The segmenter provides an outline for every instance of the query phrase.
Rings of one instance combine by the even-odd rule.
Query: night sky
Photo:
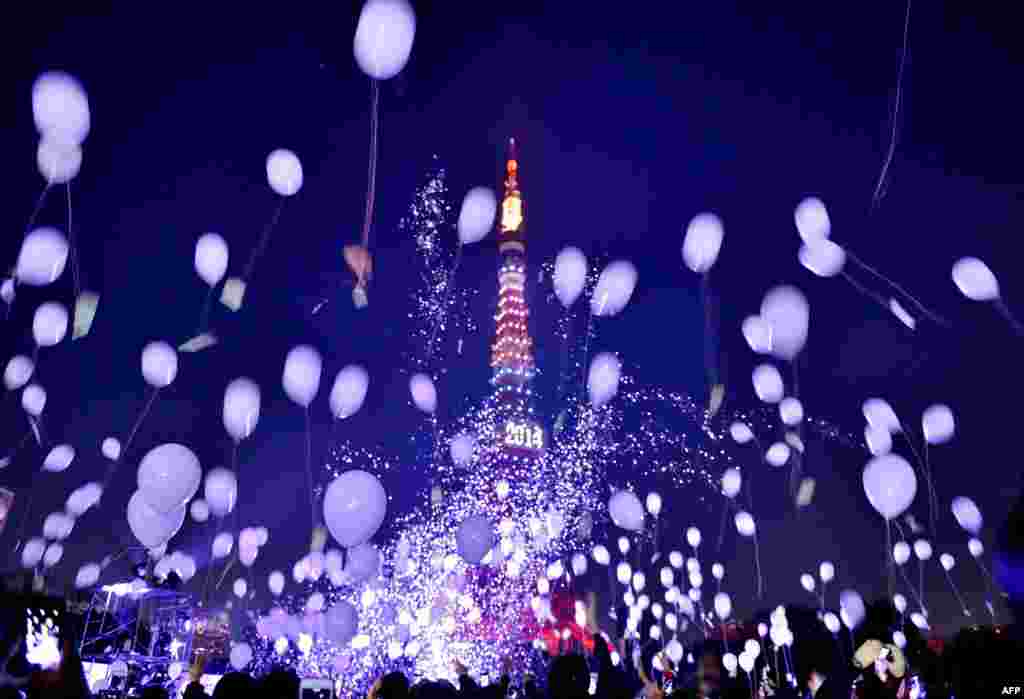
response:
[[[32,475],[46,453],[26,447],[0,477],[23,505],[34,487],[29,533],[80,484],[103,477],[102,438],[126,435],[147,397],[138,355],[149,340],[183,343],[195,330],[206,288],[192,270],[194,242],[205,231],[219,231],[232,247],[229,273],[238,275],[277,203],[265,180],[264,159],[276,147],[292,148],[302,160],[306,185],[286,206],[239,315],[215,307],[211,323],[224,342],[200,355],[182,356],[178,377],[147,418],[100,510],[82,517],[56,575],[71,580],[79,565],[133,542],[123,515],[139,457],[156,444],[179,440],[197,451],[205,469],[227,462],[232,445],[220,422],[224,386],[238,375],[250,376],[263,387],[262,422],[242,448],[240,512],[272,531],[257,566],[288,568],[308,538],[308,503],[302,457],[303,415],[279,389],[284,355],[297,343],[313,343],[324,353],[326,385],[345,363],[363,363],[371,373],[370,397],[359,416],[332,428],[324,386],[314,408],[314,445],[319,461],[340,430],[396,454],[411,454],[408,436],[424,422],[408,399],[408,315],[417,256],[399,221],[436,154],[446,167],[455,204],[471,185],[499,186],[502,146],[510,135],[519,140],[531,263],[540,264],[571,243],[592,257],[629,258],[639,267],[638,289],[625,313],[600,325],[596,349],[614,350],[647,383],[706,396],[700,284],[679,257],[683,229],[696,213],[713,210],[725,221],[726,243],[710,281],[721,316],[719,342],[727,409],[755,406],[749,376],[755,361],[738,328],[774,284],[795,283],[811,300],[811,336],[799,366],[804,409],[860,439],[864,398],[884,395],[917,430],[924,407],[947,402],[957,415],[957,440],[931,452],[942,511],[935,549],[957,555],[956,577],[980,613],[982,582],[948,509],[953,495],[972,496],[986,515],[986,544],[1020,490],[1018,451],[1021,341],[993,308],[960,297],[949,276],[954,260],[972,254],[990,263],[1009,306],[1024,317],[1024,293],[1013,273],[1019,264],[1021,124],[1024,106],[1015,96],[1022,56],[1009,9],[914,4],[896,149],[883,199],[872,211],[871,198],[890,139],[903,27],[902,3],[718,3],[550,4],[417,3],[417,39],[406,71],[382,86],[377,206],[372,240],[377,267],[367,311],[354,311],[341,248],[359,236],[365,200],[370,86],[350,51],[360,4],[353,2],[326,9],[182,6],[144,14],[128,6],[85,16],[48,11],[11,27],[5,46],[1,143],[6,169],[0,258],[11,267],[42,182],[37,173],[30,94],[33,80],[44,70],[65,69],[82,80],[90,96],[92,127],[72,194],[84,285],[103,297],[90,337],[42,352],[38,373],[50,396],[43,419],[51,442],[72,442],[80,454],[68,472]],[[837,586],[858,588],[868,597],[884,591],[882,522],[864,498],[860,474],[868,452],[810,444],[809,470],[819,481],[813,507],[797,515],[786,501],[781,473],[760,478],[757,512],[770,599],[806,601],[797,577],[825,558],[837,562]],[[839,279],[818,279],[799,266],[792,209],[806,195],[820,196],[830,208],[834,239],[893,279],[950,322],[946,328],[923,319],[913,333]],[[475,313],[481,329],[439,385],[444,415],[459,409],[444,396],[485,395],[497,252],[493,236],[467,250],[457,283],[482,288]],[[54,288],[20,289],[13,313],[0,330],[0,358],[31,350],[31,313],[42,299],[72,297],[68,273]],[[691,522],[714,531],[720,511],[702,492],[665,494],[674,538]],[[935,559],[926,592],[936,622],[947,629],[963,622]],[[550,337],[555,322],[534,291],[538,363],[554,377],[560,346]],[[737,608],[749,610],[749,546],[723,552]],[[28,428],[17,397],[5,394],[0,411],[0,451],[13,447]],[[407,508],[427,480],[391,479],[392,508]],[[171,547],[205,553],[205,531],[188,520]],[[1,540],[6,567],[24,511],[16,507]],[[64,203],[53,195],[38,221],[64,227]],[[332,299],[323,313],[309,314],[320,298]],[[925,521],[921,487],[914,512]]]

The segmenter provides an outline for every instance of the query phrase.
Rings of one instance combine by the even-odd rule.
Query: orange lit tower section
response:
[[[532,418],[531,383],[535,373],[533,342],[528,329],[529,311],[525,296],[526,273],[525,220],[524,202],[519,187],[519,166],[515,140],[510,138],[506,160],[504,188],[498,234],[498,242],[500,258],[498,303],[495,317],[496,333],[491,353],[492,379],[498,398],[498,433],[503,449],[514,455],[527,457],[539,455],[546,447],[544,429]]]

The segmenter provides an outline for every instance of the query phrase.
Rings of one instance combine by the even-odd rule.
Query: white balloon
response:
[[[975,538],[971,538],[968,543],[968,548],[970,553],[972,557],[977,558],[981,556],[984,552],[984,547],[982,543],[979,539]]]
[[[33,383],[26,387],[22,394],[22,405],[25,411],[30,415],[37,417],[41,414],[45,406],[47,396],[45,390],[37,384]]]
[[[222,517],[228,514],[233,510],[237,497],[237,480],[235,474],[227,469],[219,467],[211,470],[206,476],[204,486],[204,497],[209,510],[213,514],[218,517]]]
[[[778,286],[769,291],[763,298],[760,315],[772,327],[772,356],[787,360],[793,360],[806,344],[809,326],[809,306],[806,298],[800,290],[792,286]]]
[[[918,539],[914,544],[913,549],[915,554],[920,561],[927,561],[932,557],[933,551],[930,542],[924,539]]]
[[[19,389],[28,382],[34,372],[35,366],[31,359],[23,355],[15,355],[8,362],[5,368],[4,375],[4,383],[6,388],[11,391]]]
[[[483,240],[493,227],[497,210],[497,199],[494,192],[490,189],[485,187],[475,187],[468,192],[463,201],[457,224],[459,239],[462,244],[470,244]]]
[[[318,351],[313,347],[306,345],[301,345],[291,349],[286,358],[282,382],[286,394],[294,403],[307,408],[315,397],[319,387],[322,369],[322,360]]]
[[[343,473],[333,480],[328,487],[323,501],[324,519],[327,527],[338,543],[345,547],[352,547],[369,540],[376,532],[385,518],[387,506],[387,495],[383,487],[375,476],[360,470],[351,470]]]
[[[730,499],[735,498],[740,491],[742,484],[742,477],[739,470],[735,468],[729,468],[724,473],[721,480],[723,494]]]
[[[43,470],[53,472],[61,472],[67,469],[73,460],[75,455],[75,451],[73,447],[67,444],[62,444],[53,447],[44,460]]]
[[[951,440],[955,431],[955,421],[951,409],[945,405],[938,404],[931,406],[924,411],[922,418],[922,425],[925,438],[928,443],[934,445],[942,444]]]
[[[250,646],[243,642],[234,644],[230,652],[230,661],[232,668],[238,671],[242,671],[251,661],[253,657],[253,652]],[[236,596],[238,588],[238,583],[241,582],[244,588],[246,582],[240,578],[235,584]],[[242,595],[238,595],[240,597],[244,595],[244,590]]]
[[[139,542],[147,548],[155,548],[164,544],[178,532],[184,520],[185,512],[184,504],[166,514],[159,513],[147,504],[141,492],[137,491],[130,498],[127,508],[127,519],[131,530]]]
[[[278,194],[284,197],[291,197],[301,189],[303,182],[303,172],[301,163],[294,152],[284,149],[277,149],[269,154],[266,161],[266,170],[269,186]]]
[[[791,453],[791,449],[786,443],[780,442],[776,442],[770,446],[765,455],[765,460],[771,465],[775,467],[781,467],[789,460]]]
[[[731,600],[728,594],[724,592],[720,592],[715,595],[714,602],[714,607],[716,614],[720,620],[724,621],[728,618],[732,611]]]
[[[358,584],[377,576],[380,571],[382,557],[377,547],[369,543],[363,543],[348,549],[348,553],[343,570],[353,584]]]
[[[121,445],[120,441],[112,437],[106,437],[101,444],[101,452],[103,456],[110,460],[115,461],[118,459],[121,453]]]
[[[566,309],[573,304],[582,292],[585,286],[588,268],[586,257],[577,247],[567,247],[558,254],[555,261],[553,281],[556,296]]]
[[[817,276],[827,278],[832,277],[842,272],[846,259],[846,254],[843,248],[829,240],[823,240],[802,245],[798,253],[800,264]]]
[[[743,445],[753,440],[754,436],[752,431],[748,425],[742,422],[732,422],[730,429],[730,435],[737,444]]]
[[[44,567],[51,568],[57,564],[61,560],[64,550],[62,544],[55,542],[49,545],[45,551],[43,558]]]
[[[580,553],[576,553],[572,558],[571,562],[573,574],[578,577],[583,576],[587,571],[588,565],[586,556]]]
[[[862,477],[864,489],[870,503],[885,519],[890,520],[902,514],[909,506],[916,495],[917,479],[912,467],[900,456],[893,454],[887,454],[882,456],[874,457],[865,467]]]
[[[642,531],[644,523],[644,508],[635,494],[627,490],[620,490],[613,494],[609,501],[608,510],[614,524],[619,527],[631,531]]]
[[[970,498],[959,496],[952,500],[952,512],[957,522],[962,529],[973,535],[977,535],[980,531],[983,525],[983,518],[979,508]]]
[[[471,463],[477,446],[476,436],[470,432],[462,432],[454,437],[451,441],[450,446],[450,451],[453,462],[458,466],[465,467]]]
[[[326,635],[327,639],[339,646],[345,646],[354,637],[358,629],[358,612],[352,604],[341,599],[327,611],[324,618]]]
[[[913,624],[918,628],[922,630],[926,630],[930,628],[926,617],[920,612],[913,612],[910,616]]]
[[[601,407],[608,403],[617,393],[621,372],[621,361],[612,353],[600,353],[593,359],[589,369],[588,380],[588,393],[593,407]]]
[[[779,406],[780,417],[782,422],[788,426],[794,426],[803,421],[804,417],[803,407],[800,401],[794,397],[786,397],[781,402]]]
[[[38,307],[33,318],[33,336],[37,346],[46,347],[57,345],[65,336],[68,328],[69,319],[67,311],[62,304],[54,302],[46,302]]]
[[[712,575],[716,580],[721,581],[724,577],[725,572],[724,567],[720,562],[717,562],[712,565]]]
[[[229,532],[220,532],[213,540],[211,548],[211,552],[214,559],[219,559],[230,555],[234,545],[234,540],[233,535]]]
[[[426,374],[418,373],[411,377],[410,382],[410,391],[415,405],[421,410],[427,413],[433,413],[436,408],[437,400],[437,396],[436,389],[432,380]]]
[[[833,579],[835,574],[835,568],[832,562],[828,561],[823,561],[819,566],[819,576],[823,583],[828,583]]]
[[[332,412],[336,418],[343,419],[355,414],[361,407],[367,394],[369,377],[366,371],[361,366],[350,365],[343,368],[337,375],[330,394],[330,404]]]
[[[32,100],[33,116],[37,130],[41,136],[53,138],[66,143],[81,144],[89,133],[91,122],[88,98],[82,85],[72,76],[66,73],[53,71],[44,73],[37,78],[32,88]]]
[[[268,586],[270,590],[275,597],[281,595],[283,591],[285,583],[285,579],[283,574],[281,571],[275,570],[270,573],[268,577]]]
[[[74,519],[63,512],[55,512],[48,515],[44,521],[43,530],[43,537],[50,540],[63,540],[67,538],[73,529],[75,523]]]
[[[760,400],[767,403],[777,403],[781,401],[784,392],[784,388],[782,378],[777,368],[769,364],[762,364],[756,367],[752,375],[752,379],[755,392]]]
[[[686,539],[689,545],[694,548],[698,547],[701,542],[701,533],[698,528],[691,526],[686,530]]]
[[[839,619],[833,612],[827,612],[823,618],[826,627],[832,634],[837,634],[841,627]]]
[[[744,651],[739,654],[738,659],[739,666],[744,672],[749,674],[754,669],[755,657],[746,651]]]
[[[907,607],[907,601],[904,595],[898,593],[893,596],[893,602],[895,607],[901,614],[904,613]]]
[[[225,391],[223,411],[223,422],[228,433],[237,441],[242,441],[251,435],[259,419],[261,400],[259,387],[251,380],[245,377],[236,379],[229,384]]]
[[[198,239],[195,250],[194,263],[195,269],[202,280],[211,287],[216,286],[223,278],[227,269],[229,258],[229,250],[225,239],[217,233],[206,233]]]
[[[980,258],[966,257],[957,261],[952,268],[952,277],[957,288],[969,299],[977,301],[992,301],[998,299],[1000,295],[999,284],[994,274]]]
[[[610,562],[610,555],[606,547],[599,544],[593,548],[592,555],[594,561],[601,565],[607,566]]]
[[[848,589],[841,591],[839,598],[843,620],[850,629],[854,629],[862,623],[866,615],[866,609],[864,601],[861,595],[854,590]]]
[[[101,570],[99,565],[95,563],[87,563],[79,568],[76,575],[75,582],[76,589],[81,589],[93,586],[98,582],[100,576]]]
[[[411,5],[404,0],[367,0],[360,15],[353,44],[354,55],[361,70],[374,80],[387,80],[401,72],[410,58],[416,27],[416,17]]]
[[[198,523],[203,523],[208,520],[210,513],[210,509],[206,501],[202,499],[194,499],[190,506],[190,514],[193,520]]]
[[[616,566],[616,577],[619,582],[624,585],[629,585],[632,577],[632,568],[627,562],[623,561]]]
[[[760,316],[749,316],[743,322],[741,327],[743,336],[751,350],[758,354],[770,354],[772,351],[772,326]]]
[[[827,210],[823,202],[815,197],[809,197],[802,200],[797,206],[794,212],[794,219],[799,236],[806,243],[823,241],[829,237],[831,231],[830,220]]]
[[[70,515],[78,517],[99,503],[102,496],[103,490],[100,484],[96,482],[89,482],[74,490],[69,496],[65,504],[65,508]]]
[[[647,496],[645,501],[646,509],[652,516],[656,517],[660,514],[663,505],[663,501],[659,493],[655,492],[651,492]]]
[[[248,589],[247,583],[245,579],[241,578],[237,578],[233,584],[233,591],[236,597],[240,598],[244,597]]]
[[[682,252],[683,258],[687,267],[698,274],[705,274],[715,263],[721,250],[724,234],[722,222],[718,217],[710,213],[702,213],[693,218],[686,228]]]
[[[907,641],[905,634],[901,631],[895,630],[892,635],[893,642],[898,648],[903,649],[905,648]]]
[[[78,175],[81,167],[83,156],[82,150],[79,145],[52,138],[44,137],[39,143],[37,151],[37,165],[40,173],[50,186],[68,183]]]
[[[55,281],[64,271],[69,252],[69,247],[65,236],[53,227],[36,228],[25,237],[20,250],[15,269],[15,277],[22,283],[32,286],[45,286]]]
[[[141,357],[142,374],[147,384],[158,389],[166,387],[174,381],[178,368],[178,358],[175,349],[164,342],[158,341],[147,344],[143,350]]]
[[[738,663],[737,656],[731,652],[727,652],[722,657],[722,664],[730,676],[735,675]]]
[[[940,563],[945,571],[951,571],[955,565],[955,559],[951,554],[947,553],[940,554]]]
[[[27,541],[22,550],[22,564],[24,568],[33,568],[39,563],[43,556],[47,546],[45,540],[39,537],[35,537]]]
[[[167,443],[154,448],[145,455],[140,463],[137,473],[138,490],[148,505],[158,513],[166,514],[180,508],[192,498],[198,490],[202,476],[200,464],[197,456],[188,448],[178,443]]]
[[[901,431],[901,426],[899,420],[890,404],[886,401],[880,398],[870,398],[863,403],[862,410],[863,414],[868,424],[873,427],[887,431],[891,434]]]
[[[898,541],[893,548],[893,559],[897,565],[903,566],[909,559],[911,554],[911,549],[908,543],[904,541]]]
[[[865,441],[872,456],[879,456],[887,454],[891,451],[892,445],[892,438],[890,432],[884,428],[868,425],[865,430]]]
[[[746,537],[749,537],[754,535],[756,531],[756,526],[752,515],[745,511],[740,511],[735,516],[735,525],[739,534]]]
[[[15,294],[15,287],[13,278],[5,278],[0,284],[0,296],[5,304],[9,305],[14,302]]]
[[[805,573],[800,576],[800,581],[801,585],[805,591],[809,592],[813,592],[815,588],[815,580],[813,576],[807,573]]]
[[[623,310],[628,303],[634,291],[638,277],[636,267],[631,262],[619,260],[609,264],[601,273],[591,298],[591,309],[593,314],[599,316],[614,316]]]

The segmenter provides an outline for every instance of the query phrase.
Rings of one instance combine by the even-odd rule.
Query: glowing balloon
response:
[[[632,574],[632,568],[627,562],[623,561],[617,565],[616,572],[617,580],[624,585],[630,585]]]
[[[716,580],[721,581],[723,578],[725,573],[723,564],[717,562],[712,565],[712,575]]]
[[[167,443],[154,448],[145,455],[139,465],[137,474],[138,491],[149,506],[159,513],[164,514],[174,511],[181,507],[194,496],[198,489],[202,476],[199,460],[191,450],[181,444]]]
[[[34,119],[37,130],[41,136],[54,138],[65,143],[82,144],[89,132],[91,122],[88,98],[82,85],[72,76],[65,72],[45,72],[37,78],[32,88],[32,106]]]
[[[43,560],[43,564],[45,568],[50,568],[56,565],[62,557],[64,549],[62,544],[54,542],[47,547],[44,553]]]
[[[966,257],[957,261],[952,268],[952,278],[958,289],[969,299],[977,301],[992,301],[998,299],[1000,294],[999,285],[995,276],[985,263],[978,258]]]
[[[206,501],[202,499],[194,499],[190,506],[190,514],[193,520],[198,523],[203,523],[208,520],[210,513],[210,509]]]
[[[866,609],[864,601],[861,595],[854,590],[847,589],[840,592],[839,596],[842,616],[844,622],[850,629],[854,629],[862,623],[866,615]]]
[[[827,612],[824,616],[824,622],[827,629],[834,634],[838,633],[841,627],[839,619],[833,612]]]
[[[341,646],[346,645],[356,634],[358,627],[358,612],[348,601],[340,600],[326,612],[324,619],[326,636],[332,643]]]
[[[358,470],[350,470],[341,474],[328,486],[323,503],[325,524],[338,543],[347,548],[351,548],[367,541],[375,534],[385,517],[387,506],[387,494],[376,477],[364,471]]]
[[[877,426],[868,425],[865,430],[865,441],[872,456],[880,456],[890,453],[892,446],[892,440],[891,433],[887,430]]]
[[[75,582],[76,589],[81,589],[91,587],[97,583],[99,579],[101,571],[100,566],[95,563],[87,563],[79,568],[76,575]]]
[[[727,651],[722,657],[722,664],[730,676],[735,675],[738,663],[737,655]]]
[[[734,468],[729,468],[724,473],[722,477],[722,490],[724,495],[730,499],[735,498],[740,491],[742,484],[742,477],[738,469]]]
[[[303,172],[301,163],[294,152],[284,149],[277,149],[269,154],[266,161],[266,172],[269,185],[279,195],[285,197],[293,196],[301,189],[303,182]]]
[[[194,265],[199,276],[205,283],[212,287],[217,285],[223,278],[227,269],[229,258],[229,248],[223,237],[215,233],[206,233],[198,239],[195,250]]]
[[[658,517],[662,509],[663,503],[662,499],[659,493],[655,492],[652,492],[647,495],[645,502],[647,510],[653,517]]]
[[[621,372],[621,363],[617,357],[610,353],[601,353],[594,358],[590,366],[588,377],[588,393],[593,407],[601,407],[611,400],[617,393]]]
[[[977,558],[981,556],[984,552],[984,547],[982,543],[979,539],[975,538],[971,538],[968,543],[968,548],[970,553],[972,557]]]
[[[772,289],[765,296],[762,302],[760,316],[772,327],[772,356],[787,360],[793,360],[806,343],[809,326],[809,306],[806,298],[800,290],[791,286],[780,286]]]
[[[21,355],[15,355],[8,362],[5,368],[4,375],[4,383],[6,388],[11,391],[19,389],[27,383],[34,372],[34,363],[28,357]]]
[[[206,476],[204,484],[204,498],[210,512],[219,518],[228,514],[233,510],[237,497],[237,480],[235,474],[226,468],[219,467],[210,470]]]
[[[924,539],[919,539],[914,542],[913,549],[915,554],[920,561],[927,561],[932,557],[933,551],[930,542]]]
[[[339,371],[332,388],[330,396],[330,402],[331,410],[335,417],[341,419],[346,418],[356,413],[361,407],[367,394],[369,377],[365,369],[356,365],[349,365]]]
[[[0,284],[0,296],[5,304],[9,305],[13,303],[15,296],[15,289],[14,280],[11,278],[5,278]]]
[[[308,407],[314,398],[319,388],[322,369],[322,360],[320,354],[315,348],[305,345],[301,345],[291,349],[286,358],[282,382],[286,395],[294,402],[303,407]]]
[[[436,408],[437,400],[437,396],[436,389],[432,380],[425,374],[419,373],[412,376],[410,380],[410,391],[415,405],[424,412],[429,413],[433,413]]]
[[[909,559],[911,554],[911,550],[909,544],[904,541],[898,541],[893,548],[893,559],[897,565],[903,566]]]
[[[79,517],[92,507],[98,504],[102,496],[103,490],[99,483],[93,482],[89,482],[74,490],[69,496],[65,504],[65,508],[69,514],[75,517]]]
[[[746,537],[753,536],[756,531],[755,522],[751,514],[745,511],[741,511],[736,514],[734,519],[736,528],[739,534]]]
[[[79,145],[62,141],[58,139],[44,137],[39,143],[37,151],[37,166],[40,173],[50,186],[55,185],[66,184],[75,178],[79,172],[82,164],[83,154]]]
[[[360,15],[355,35],[353,48],[357,63],[362,71],[374,80],[387,80],[401,72],[410,57],[416,31],[416,19],[412,6],[405,0],[367,0]]]
[[[349,548],[343,571],[348,575],[353,584],[359,584],[377,575],[380,570],[382,558],[378,548],[368,542]]]
[[[553,282],[555,293],[562,305],[567,308],[573,304],[582,292],[585,286],[588,269],[586,257],[577,247],[567,247],[558,254],[555,261]]]
[[[753,440],[754,436],[749,426],[742,422],[733,422],[730,427],[730,435],[737,444],[745,444]]]
[[[738,662],[741,669],[749,675],[753,670],[755,662],[755,657],[746,651],[742,651],[738,657]]]
[[[828,583],[833,579],[835,574],[835,566],[829,561],[823,561],[819,566],[819,576],[823,583]]]
[[[67,538],[73,529],[75,521],[73,518],[62,512],[54,512],[47,516],[43,525],[43,537],[50,540],[62,540]]]
[[[233,535],[229,532],[220,532],[214,539],[211,546],[211,553],[214,559],[220,559],[229,556],[234,546]]]
[[[924,411],[922,418],[922,425],[925,438],[928,443],[935,445],[946,443],[952,439],[955,429],[955,421],[952,412],[948,406],[942,405],[932,405]]]
[[[253,657],[253,652],[251,648],[247,643],[241,642],[233,645],[230,652],[230,661],[232,668],[238,671],[242,671],[251,661]],[[237,593],[237,583],[241,582],[244,587],[245,581],[240,579],[236,583],[236,595]],[[243,596],[244,594],[238,596]]]
[[[831,229],[829,215],[823,202],[815,197],[809,197],[802,200],[797,206],[794,212],[794,219],[799,236],[806,243],[823,241],[829,237]]]
[[[947,553],[940,554],[940,563],[945,571],[951,571],[955,565],[955,558],[951,554]]]
[[[613,494],[609,501],[608,510],[614,524],[619,527],[631,531],[642,531],[644,523],[644,508],[635,494],[627,490],[620,490]]]
[[[754,353],[763,354],[770,354],[772,350],[772,328],[770,324],[759,316],[749,316],[742,323],[742,333],[748,345]]]
[[[628,303],[634,291],[637,281],[637,270],[631,262],[619,260],[609,264],[601,273],[591,298],[591,309],[593,314],[599,316],[614,316],[623,310]]]
[[[728,594],[724,592],[720,592],[715,595],[714,602],[714,607],[716,614],[720,620],[725,621],[732,612],[731,600]]]
[[[701,544],[701,533],[699,529],[691,526],[686,530],[686,540],[691,547],[696,548]]]
[[[917,479],[912,467],[900,456],[893,454],[874,457],[865,467],[862,477],[865,492],[870,503],[885,519],[890,520],[902,514],[909,506],[916,495]]]
[[[141,492],[137,491],[130,498],[127,508],[127,521],[132,532],[140,543],[147,548],[155,548],[164,544],[178,532],[184,520],[185,510],[184,504],[165,514],[161,514],[147,504]]]
[[[279,571],[275,570],[270,573],[268,577],[268,586],[270,590],[275,597],[281,595],[283,591],[285,583],[284,575]]]
[[[33,337],[37,345],[41,347],[47,347],[57,345],[65,336],[68,328],[69,320],[67,311],[62,304],[54,302],[48,302],[38,306],[33,319]]]
[[[599,544],[592,550],[592,557],[598,564],[606,566],[610,564],[610,554],[605,546]]]
[[[771,465],[777,467],[783,466],[788,460],[791,454],[791,450],[789,446],[782,442],[776,442],[770,446],[765,455],[765,460]]]
[[[468,192],[463,201],[457,224],[458,235],[462,244],[471,244],[482,240],[492,229],[497,211],[497,198],[491,189],[484,187],[475,187]]]
[[[65,470],[69,467],[75,456],[75,452],[74,448],[67,444],[63,444],[54,447],[45,458],[42,469],[51,472],[61,472]]]
[[[41,414],[45,406],[47,396],[45,390],[37,384],[31,384],[24,389],[22,396],[22,405],[25,411],[30,415],[37,417]]]
[[[901,425],[894,411],[889,403],[882,399],[878,398],[872,398],[865,401],[863,405],[862,410],[864,416],[869,425],[875,428],[882,429],[890,433],[895,433],[901,431]]]
[[[892,635],[893,642],[898,648],[903,649],[905,648],[907,641],[905,634],[901,631],[895,630]]]
[[[178,368],[178,359],[176,351],[167,343],[158,341],[147,344],[143,350],[141,357],[142,374],[147,384],[157,389],[166,387],[175,379]]]
[[[259,419],[261,400],[259,387],[252,381],[246,378],[239,378],[232,381],[225,390],[223,410],[223,422],[228,433],[237,441],[241,441],[251,435]]]
[[[454,437],[450,443],[450,451],[453,462],[458,466],[465,467],[472,462],[477,443],[475,435],[469,432],[462,432]]]
[[[28,540],[22,550],[22,566],[25,568],[34,568],[41,560],[45,552],[47,544],[43,538],[36,537]]]
[[[769,364],[761,364],[755,368],[752,375],[752,379],[755,392],[760,400],[766,403],[777,403],[782,400],[784,389],[782,378],[778,370],[773,366]]]
[[[460,556],[468,563],[472,565],[479,564],[493,547],[495,539],[493,524],[483,515],[474,515],[466,518],[460,525],[456,533],[457,550]]]
[[[813,576],[809,574],[805,573],[800,576],[800,581],[801,585],[805,591],[809,592],[813,592],[815,588],[815,580]]]
[[[22,283],[32,286],[45,286],[55,281],[64,271],[69,252],[69,246],[63,234],[53,228],[43,227],[34,230],[25,237],[20,250],[15,269],[15,277]]]
[[[800,264],[817,276],[826,278],[835,276],[841,272],[845,264],[846,254],[843,248],[829,240],[823,240],[802,245],[798,253]]]
[[[779,405],[780,418],[783,423],[788,426],[794,426],[803,421],[804,415],[802,404],[797,398],[792,397],[788,397],[783,399]]]
[[[588,567],[587,558],[583,554],[577,553],[572,558],[571,562],[573,574],[578,577],[583,576],[586,572]]]
[[[960,496],[953,499],[952,504],[952,512],[957,522],[962,529],[973,535],[977,535],[983,525],[983,518],[979,508],[970,498]]]
[[[688,224],[685,234],[682,252],[683,258],[687,267],[698,274],[704,274],[714,265],[720,252],[724,236],[724,232],[721,220],[713,214],[703,213],[698,215]]]
[[[244,578],[239,578],[234,581],[233,586],[233,591],[236,597],[241,598],[245,596],[248,587],[246,582]]]
[[[101,452],[103,456],[110,460],[115,461],[118,459],[121,453],[121,446],[120,441],[112,437],[106,437],[101,444]]]

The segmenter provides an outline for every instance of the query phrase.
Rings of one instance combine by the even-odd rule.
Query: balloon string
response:
[[[921,456],[907,432],[903,431],[902,433],[917,462],[918,466],[922,473],[926,483],[929,493],[929,511],[930,521],[934,522],[934,515],[935,501],[930,497],[931,489],[931,480],[927,465]],[[934,532],[934,524],[933,526],[933,534]]]
[[[923,444],[924,463],[927,471],[928,479],[928,486],[930,502],[929,518],[931,530],[933,538],[938,536],[936,524],[935,514],[938,509],[938,502],[937,491],[934,484],[933,472],[930,463],[930,453],[928,441],[926,439]]]
[[[44,187],[37,200],[28,220],[26,227],[26,235],[34,224],[43,207],[47,195],[51,188],[52,184],[48,182]]]
[[[281,215],[286,197],[280,197],[277,206],[274,211],[271,218],[262,233],[257,245],[252,254],[245,268],[242,279],[247,285],[250,281],[257,261],[261,257],[269,243],[270,236],[276,225]]]
[[[308,481],[311,510],[311,537],[317,528],[317,522],[313,475],[312,466],[312,452],[311,417],[308,404],[305,409],[305,463]]]
[[[951,327],[951,323],[945,319],[931,311],[921,302],[904,288],[897,283],[863,261],[854,255],[851,251],[846,249],[847,257],[862,268],[888,284],[916,306],[920,311],[934,322],[947,328]]]
[[[971,614],[969,609],[954,582],[948,570],[944,569],[945,577],[957,600],[965,614],[965,616],[970,616]]]
[[[160,392],[161,388],[154,388],[150,396],[136,420],[132,428],[126,441],[123,445],[117,459],[112,462],[108,469],[104,484],[104,491],[105,491],[123,457],[127,452],[139,429],[143,421],[152,407]]]
[[[203,306],[201,308],[197,330],[195,334],[198,336],[205,332],[208,321],[209,313],[215,288],[215,286],[210,286],[206,295]]]
[[[925,561],[918,557],[919,582],[920,598],[921,609],[923,613],[927,613],[925,602],[924,573]]]
[[[893,567],[892,548],[893,550],[891,524],[890,520],[885,519],[885,557],[888,582],[888,595],[890,599],[893,597],[895,584]]]
[[[905,566],[901,565],[899,568],[902,576],[908,588],[911,592],[913,597],[917,601],[920,608],[924,611],[925,606],[920,596],[906,573]]]
[[[1014,317],[1012,313],[1002,298],[997,298],[994,303],[999,312],[1009,323],[1017,335],[1024,336],[1024,325]]]
[[[902,99],[902,82],[906,59],[908,44],[910,11],[911,7],[911,0],[908,0],[906,9],[902,50],[896,85],[896,96],[892,124],[892,131],[889,148],[875,189],[872,198],[872,211],[876,208],[884,194],[883,190],[887,173],[893,159],[895,152],[899,113]]]
[[[74,295],[76,299],[79,297],[81,290],[78,255],[73,226],[72,211],[71,184],[69,180],[66,184],[67,224],[72,273],[73,277]]]
[[[705,365],[710,390],[719,383],[718,377],[717,358],[713,330],[713,315],[714,309],[710,289],[710,269],[701,276],[701,296],[704,313],[705,327]]]
[[[756,527],[753,538],[756,571],[758,580],[758,599],[763,599],[764,593],[764,583],[761,566],[759,547],[759,534]],[[754,512],[754,507],[751,482],[747,480],[747,494],[749,510],[752,516]]]
[[[379,96],[379,84],[377,80],[371,80],[371,108],[370,131],[370,148],[368,168],[368,185],[366,205],[361,240],[364,248],[369,249],[369,240],[375,196],[376,166],[377,168],[379,118],[378,114]]]

